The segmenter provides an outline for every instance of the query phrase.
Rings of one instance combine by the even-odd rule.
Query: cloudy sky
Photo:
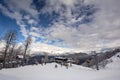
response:
[[[94,50],[104,48],[115,47],[120,46],[120,0],[0,0],[0,37],[2,37],[7,31],[12,30],[16,30],[18,33],[18,42],[22,42],[29,36],[31,36],[33,40],[33,43],[35,43],[38,45],[48,45],[57,46],[63,48],[71,48],[83,50]]]

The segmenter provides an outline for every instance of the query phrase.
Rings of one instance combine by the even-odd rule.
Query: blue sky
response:
[[[119,34],[120,26],[119,22],[120,20],[118,16],[119,16],[120,11],[118,10],[119,5],[119,1],[115,0],[108,0],[104,1],[104,0],[99,1],[93,0],[89,1],[89,0],[42,0],[20,0],[22,1],[16,0],[0,0],[0,37],[2,37],[7,31],[12,30],[16,30],[18,34],[18,42],[22,42],[29,36],[33,37],[32,38],[34,43],[38,42],[46,44],[48,44],[61,47],[80,48],[91,49],[108,47],[112,45],[111,47],[115,46],[119,46],[119,41],[120,39]],[[114,33],[111,32],[112,29]],[[110,5],[113,4],[113,6]]]
[[[8,31],[13,30],[17,31],[17,37],[18,39],[17,40],[22,41],[23,37],[20,32],[19,29],[20,31],[20,29],[16,23],[16,21],[12,19],[10,19],[10,18],[5,16],[4,14],[0,13],[0,32],[1,32],[0,36],[1,38],[4,37],[4,36]],[[17,41],[17,42],[18,42],[19,41]]]

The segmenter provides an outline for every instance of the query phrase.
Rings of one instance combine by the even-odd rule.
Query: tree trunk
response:
[[[22,66],[26,65],[25,64],[26,54],[28,46],[28,42],[25,47],[25,51],[23,55]]]
[[[12,41],[13,33],[10,33],[10,35],[8,37],[5,50],[4,55],[3,61],[4,59],[3,64],[3,68],[5,68],[6,62],[6,58],[8,49],[10,45],[11,39]]]

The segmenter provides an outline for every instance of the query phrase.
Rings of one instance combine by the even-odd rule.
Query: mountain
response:
[[[74,49],[68,48],[57,47],[52,45],[45,44],[41,43],[35,43],[33,44],[32,44],[30,48],[31,48],[31,54],[43,52],[46,52],[52,54],[58,54],[69,53],[69,52],[71,53],[74,52],[72,53],[77,52],[83,52],[83,50]]]

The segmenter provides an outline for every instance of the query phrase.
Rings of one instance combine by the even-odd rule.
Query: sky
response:
[[[103,48],[115,47],[120,46],[120,35],[119,37],[120,31],[120,11],[119,6],[120,8],[120,0],[0,0],[0,37],[1,37],[8,31],[12,30],[16,30],[17,32],[17,40],[18,42],[22,42],[29,36],[31,36],[34,44],[41,45],[50,45],[59,47],[64,48],[68,48],[84,50],[95,50]]]

